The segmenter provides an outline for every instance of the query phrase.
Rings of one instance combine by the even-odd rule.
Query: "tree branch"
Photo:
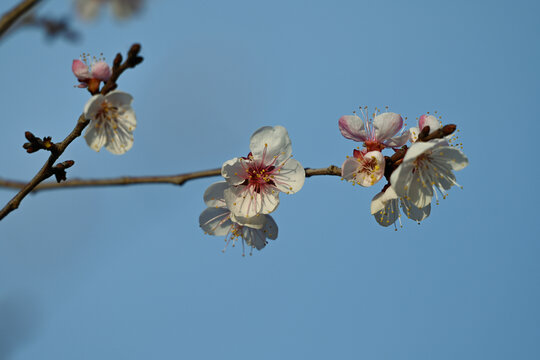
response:
[[[48,190],[70,188],[93,187],[118,186],[144,184],[167,184],[182,185],[188,181],[201,178],[221,176],[221,168],[213,169],[175,175],[153,176],[127,177],[122,177],[106,179],[74,179],[60,183],[51,182],[43,183],[37,186],[31,191],[35,192],[43,190]],[[332,165],[326,168],[319,168],[315,169],[305,168],[306,177],[326,175],[337,176],[341,176],[341,169],[336,166]],[[20,189],[27,185],[23,182],[0,179],[0,187],[16,189]]]
[[[81,115],[78,120],[76,125],[69,135],[60,143],[55,144],[56,146],[56,151],[52,152],[45,164],[29,183],[24,185],[20,191],[8,202],[0,212],[0,221],[12,211],[18,208],[19,205],[23,198],[36,188],[37,185],[54,174],[53,166],[56,161],[62,154],[67,147],[73,140],[81,135],[83,129],[86,127],[90,120],[85,119],[83,115]]]
[[[0,20],[0,37],[1,39],[6,32],[13,24],[32,8],[42,0],[23,0],[11,10],[5,13]]]

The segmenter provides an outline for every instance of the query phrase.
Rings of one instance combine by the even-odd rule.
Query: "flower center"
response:
[[[271,185],[275,185],[273,178],[273,174],[275,170],[275,167],[271,165],[269,166],[259,165],[252,163],[246,170],[247,180],[246,178],[247,185],[253,187],[255,192],[260,193],[266,186]]]
[[[116,129],[120,113],[119,109],[106,100],[104,100],[96,114],[96,127],[98,127],[109,124],[113,126],[113,129]]]

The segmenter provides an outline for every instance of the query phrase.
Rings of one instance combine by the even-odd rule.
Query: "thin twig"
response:
[[[26,13],[38,3],[42,0],[23,0],[11,10],[4,14],[0,20],[0,39],[4,35],[9,28],[14,24]]]
[[[24,198],[27,195],[40,183],[54,174],[53,168],[54,164],[68,146],[73,140],[81,135],[82,131],[90,121],[81,115],[78,120],[76,125],[69,135],[60,143],[56,143],[57,151],[51,153],[51,154],[46,162],[40,170],[29,183],[24,185],[24,186],[4,207],[0,212],[0,221],[12,211],[18,208],[20,203]]]
[[[40,184],[33,189],[33,192],[44,190],[62,189],[69,188],[94,187],[116,186],[148,184],[167,184],[182,185],[190,180],[219,176],[221,175],[221,168],[174,175],[155,176],[123,177],[104,179],[74,179],[61,183],[49,182]],[[336,166],[332,165],[326,168],[321,168],[313,169],[309,168],[305,169],[306,177],[327,175],[336,176],[341,176],[341,169]],[[21,189],[26,185],[24,182],[0,179],[0,187],[15,189]]]

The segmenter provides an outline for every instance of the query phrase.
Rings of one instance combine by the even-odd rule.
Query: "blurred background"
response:
[[[361,105],[386,106],[408,118],[408,126],[415,126],[417,116],[437,109],[444,123],[457,123],[470,166],[456,175],[464,190],[455,188],[421,225],[403,218],[403,228],[381,228],[369,213],[370,200],[384,184],[368,188],[353,187],[335,177],[310,177],[297,195],[282,196],[278,210],[272,215],[279,225],[279,238],[244,259],[238,246],[223,253],[224,239],[205,235],[198,227],[204,189],[219,178],[192,181],[182,186],[162,185],[51,191],[30,195],[0,225],[0,360],[69,359],[529,359],[540,359],[540,240],[535,208],[540,199],[535,189],[540,173],[535,162],[536,142],[540,128],[536,113],[540,90],[539,2],[533,1],[209,1],[147,0],[120,14],[108,2],[96,1],[94,10],[77,14],[74,1],[48,0],[35,10],[36,16],[63,20],[77,36],[49,35],[40,26],[20,26],[0,42],[1,177],[28,181],[48,157],[43,151],[28,156],[22,148],[25,131],[59,140],[70,132],[90,95],[77,87],[70,63],[84,52],[98,56],[102,52],[110,64],[118,51],[124,54],[132,43],[140,41],[145,62],[121,76],[118,89],[132,93],[138,121],[133,148],[122,157],[92,150],[79,137],[60,158],[76,160],[67,178],[172,174],[218,167],[229,158],[247,155],[250,135],[262,125],[283,125],[289,130],[295,157],[306,167],[339,166],[358,144],[341,137],[336,120]],[[0,189],[2,205],[15,194],[11,189]],[[0,12],[8,11],[17,1],[2,1]]]

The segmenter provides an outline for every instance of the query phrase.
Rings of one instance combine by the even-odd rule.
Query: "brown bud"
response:
[[[445,125],[442,129],[443,135],[446,136],[450,135],[455,131],[457,126],[454,124],[447,124],[449,125]]]
[[[134,57],[137,56],[141,49],[141,45],[137,43],[136,43],[132,45],[128,53],[129,58],[130,57]]]
[[[115,58],[113,62],[113,68],[118,68],[121,64],[123,59],[121,54],[119,53],[118,53]]]
[[[31,142],[35,141],[36,137],[29,131],[26,131],[25,134],[25,138],[29,141]]]
[[[419,134],[418,136],[418,140],[420,141],[424,141],[424,139],[428,136],[430,131],[430,127],[426,125]]]

